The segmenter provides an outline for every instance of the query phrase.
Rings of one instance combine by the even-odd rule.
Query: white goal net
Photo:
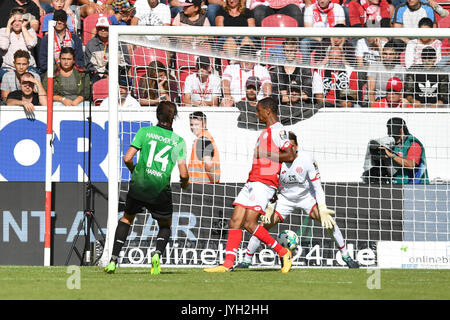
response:
[[[394,268],[408,267],[445,268],[450,267],[450,202],[449,198],[450,162],[449,56],[445,48],[450,32],[443,29],[338,28],[318,30],[306,28],[236,28],[156,27],[148,28],[110,27],[110,66],[109,87],[110,97],[120,97],[120,85],[141,104],[137,108],[122,106],[110,98],[109,141],[109,208],[107,242],[101,262],[109,261],[116,224],[122,214],[130,174],[123,162],[123,157],[139,127],[156,124],[155,107],[160,100],[171,100],[177,104],[179,113],[172,128],[187,141],[187,163],[198,150],[198,139],[191,127],[192,113],[203,116],[220,158],[220,179],[193,183],[188,190],[180,190],[178,170],[172,174],[173,209],[172,234],[162,261],[163,265],[192,267],[214,265],[224,261],[228,224],[233,211],[233,201],[246,181],[252,162],[254,146],[262,128],[256,117],[255,103],[264,96],[273,96],[279,103],[279,120],[297,135],[301,149],[311,153],[319,166],[328,207],[336,211],[336,219],[350,253],[362,266]],[[295,253],[294,266],[345,266],[339,251],[324,229],[304,212],[298,212],[269,231],[274,236],[286,228],[295,231],[301,239],[301,248]],[[156,244],[157,224],[148,211],[138,214],[121,253],[121,265],[148,266]],[[261,246],[253,258],[254,266],[277,267],[280,261],[271,249]],[[237,259],[242,260],[250,235],[245,233]],[[397,38],[391,38],[394,30]]]

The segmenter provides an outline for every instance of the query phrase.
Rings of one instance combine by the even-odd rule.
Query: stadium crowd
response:
[[[449,74],[447,39],[337,38],[318,38],[288,39],[270,46],[264,40],[253,37],[229,36],[212,40],[205,37],[189,38],[185,45],[202,47],[205,52],[216,50],[234,59],[205,58],[206,53],[190,63],[191,66],[185,74],[180,73],[180,56],[169,52],[165,58],[146,62],[143,73],[136,77],[132,68],[138,47],[128,44],[121,45],[121,65],[129,67],[120,70],[120,86],[125,97],[133,98],[133,103],[121,105],[153,106],[166,99],[186,106],[210,106],[237,107],[242,113],[239,124],[249,120],[248,127],[257,127],[257,123],[252,123],[255,101],[267,96],[274,96],[279,100],[281,121],[286,125],[310,117],[320,107],[448,107]],[[29,104],[45,104],[47,73],[47,56],[53,54],[55,65],[55,81],[53,100],[66,106],[75,106],[87,101],[99,105],[108,96],[107,83],[109,68],[108,34],[110,25],[234,27],[284,26],[322,28],[347,27],[405,27],[438,28],[450,13],[434,0],[192,0],[5,0],[0,2],[0,76],[2,105],[22,105],[29,113],[35,109]],[[48,21],[56,20],[54,53],[48,51]],[[261,56],[277,62],[260,64]],[[96,94],[95,90],[103,90],[103,94]]]

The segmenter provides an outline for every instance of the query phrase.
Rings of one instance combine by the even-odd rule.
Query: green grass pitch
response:
[[[67,299],[72,300],[121,299],[178,300],[287,300],[324,299],[362,299],[366,300],[401,299],[450,299],[450,270],[391,270],[379,269],[379,274],[374,273],[372,269],[360,269],[356,270],[316,268],[312,269],[293,269],[287,274],[283,274],[277,269],[250,269],[220,274],[208,274],[197,268],[162,268],[162,275],[150,276],[149,268],[119,268],[115,274],[105,274],[101,267],[79,267],[79,273],[72,272],[66,267],[10,266],[0,266],[0,299]],[[75,281],[78,273],[79,282]],[[80,288],[75,288],[78,282]]]

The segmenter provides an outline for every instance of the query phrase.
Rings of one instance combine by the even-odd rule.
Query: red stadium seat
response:
[[[265,17],[261,22],[261,27],[298,27],[297,21],[293,18],[289,16],[281,14],[276,14]],[[269,53],[270,48],[281,45],[285,39],[284,37],[278,38],[274,38],[268,37],[263,39],[263,46],[264,50],[265,58],[268,59],[270,54]]]
[[[261,26],[264,27],[298,27],[298,25],[297,21],[293,18],[289,16],[281,14],[276,14],[265,17],[261,22]]]
[[[443,56],[446,55],[450,54],[450,47],[449,38],[444,38],[446,39],[442,39],[442,49],[441,51]],[[450,28],[450,15],[445,18],[439,20],[438,23],[438,27],[441,28]],[[445,8],[448,10],[450,9],[450,8]]]
[[[137,47],[133,52],[131,56],[131,65],[132,69],[131,71],[133,75],[135,84],[138,84],[141,77],[145,75],[147,67],[151,62],[155,61],[159,61],[163,63],[167,67],[169,63],[170,58],[170,54],[166,51],[153,48]]]
[[[185,79],[190,74],[197,71],[196,64],[196,60],[198,56],[190,54],[180,52],[176,52],[176,60],[177,76],[181,93],[183,92]]]
[[[105,78],[95,82],[92,89],[93,91],[93,99],[94,105],[100,105],[102,101],[103,100],[108,97],[109,93],[109,80]]]

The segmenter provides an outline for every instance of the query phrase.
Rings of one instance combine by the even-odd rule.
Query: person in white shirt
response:
[[[268,207],[262,219],[262,224],[265,229],[269,230],[278,223],[282,222],[290,215],[302,210],[306,212],[313,219],[321,223],[322,227],[326,228],[331,239],[335,241],[342,255],[343,260],[345,261],[349,268],[359,268],[359,264],[352,259],[348,253],[341,231],[332,217],[335,212],[327,208],[325,200],[325,194],[321,185],[320,174],[317,164],[310,153],[298,149],[297,136],[293,132],[289,132],[289,139],[296,152],[296,159],[291,163],[282,162],[282,165],[279,179],[280,183],[277,194],[277,200],[273,207]],[[244,260],[234,268],[247,268],[251,265],[253,256],[261,243],[256,237],[252,236],[248,245]]]
[[[140,103],[134,98],[133,98],[129,92],[128,87],[129,83],[125,77],[120,77],[119,82],[119,86],[120,98],[118,102],[120,108],[137,108],[141,107]],[[108,108],[109,106],[109,98],[106,98],[101,102],[100,107]]]
[[[169,6],[156,0],[138,0],[135,5],[136,11],[135,15],[132,19],[131,25],[156,26],[169,26],[171,23],[171,15]]]
[[[270,96],[272,92],[272,84],[270,75],[268,70],[266,67],[253,63],[256,59],[255,48],[249,45],[242,45],[239,50],[239,57],[243,59],[238,64],[230,64],[225,69],[222,78],[222,84],[224,97],[221,104],[223,106],[232,106],[246,97],[246,89],[245,85],[247,80],[250,76],[257,77],[261,82],[261,88],[258,94],[257,100],[261,100],[262,98]]]
[[[183,102],[185,106],[219,106],[219,98],[221,94],[221,82],[219,77],[211,72],[210,58],[205,56],[198,56],[196,63],[197,72],[189,75],[185,81],[183,93]]]
[[[429,46],[434,48],[436,51],[436,62],[439,63],[442,57],[441,49],[442,47],[442,41],[438,39],[428,38],[420,38],[418,39],[413,39],[409,41],[406,46],[405,53],[405,64],[406,68],[410,68],[414,65],[419,65],[423,63],[421,57],[422,51],[424,48]],[[420,20],[418,26],[420,28],[433,28],[434,26],[433,21],[430,19],[425,17]]]
[[[333,28],[337,25],[345,25],[345,16],[344,9],[339,4],[331,2],[331,0],[317,0],[317,2],[309,6],[304,9],[304,27],[324,28],[329,27]],[[301,39],[300,46],[300,50],[302,53],[303,63],[308,64],[310,63],[310,58],[312,50],[322,41],[322,38],[306,38]]]

